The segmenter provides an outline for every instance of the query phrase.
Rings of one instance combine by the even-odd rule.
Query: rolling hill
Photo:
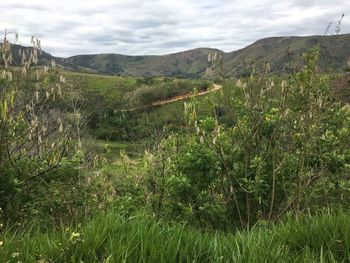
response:
[[[173,76],[190,77],[203,75],[207,66],[208,54],[215,51],[223,53],[219,50],[203,48],[196,49],[167,55],[155,56],[128,56],[116,54],[81,55],[71,57],[63,60],[74,70],[84,70],[102,73],[122,75],[123,76],[141,76],[145,77],[150,76]]]
[[[320,68],[325,71],[333,70],[342,71],[347,67],[347,62],[350,55],[350,33],[334,36],[279,37],[273,37],[261,39],[246,47],[236,51],[226,53],[217,49],[203,48],[199,48],[182,52],[165,55],[129,56],[118,54],[110,54],[78,55],[67,58],[57,58],[43,51],[39,59],[39,63],[46,63],[52,59],[59,65],[66,69],[75,71],[107,74],[125,76],[150,77],[154,76],[181,77],[200,77],[204,75],[208,64],[208,54],[212,52],[216,52],[221,54],[223,58],[224,70],[225,75],[229,77],[245,75],[253,63],[257,68],[261,68],[265,62],[269,62],[272,72],[279,73],[288,72],[301,66],[303,62],[302,53],[318,45],[321,51]]]
[[[269,62],[272,72],[279,73],[292,71],[303,65],[303,59],[302,54],[308,50],[319,45],[321,54],[320,56],[319,67],[324,71],[343,71],[347,66],[347,62],[350,55],[350,34],[342,34],[344,35],[332,36],[318,36],[296,37],[275,37],[262,39],[240,50],[225,54],[224,61],[225,73],[229,76],[235,76],[243,74],[245,70],[243,64],[243,60],[247,66],[253,62],[257,65],[256,66],[261,68],[265,62]]]

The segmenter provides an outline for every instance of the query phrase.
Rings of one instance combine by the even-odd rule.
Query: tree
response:
[[[24,203],[28,194],[34,191],[37,186],[44,183],[50,173],[59,167],[63,160],[71,157],[81,145],[81,136],[82,114],[80,110],[81,100],[79,93],[66,84],[64,76],[51,76],[50,71],[56,66],[53,60],[50,66],[37,66],[39,56],[41,51],[40,40],[34,37],[31,38],[32,47],[19,50],[20,61],[16,61],[17,65],[13,66],[13,49],[6,31],[1,48],[0,93],[0,204],[5,220],[19,207]]]
[[[349,196],[348,176],[350,164],[350,107],[333,99],[331,95],[327,77],[317,72],[318,49],[305,53],[306,66],[299,72],[287,77],[270,77],[265,74],[253,74],[247,78],[236,83],[228,82],[223,89],[223,93],[213,102],[214,109],[218,106],[225,109],[225,116],[221,117],[214,112],[212,116],[202,119],[197,117],[195,104],[185,105],[185,115],[188,123],[187,131],[167,139],[162,143],[169,146],[157,155],[168,154],[161,173],[153,173],[154,181],[168,187],[162,196],[162,207],[174,215],[186,210],[191,216],[191,221],[204,223],[216,227],[223,221],[230,222],[232,226],[249,227],[261,219],[271,221],[277,220],[287,212],[298,213],[313,207],[328,207],[346,199],[337,199],[336,203],[332,203],[333,196]],[[150,172],[160,170],[153,167]],[[157,162],[153,162],[153,166],[158,166]]]

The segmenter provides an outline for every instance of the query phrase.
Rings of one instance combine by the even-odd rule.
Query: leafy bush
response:
[[[213,117],[198,119],[195,105],[186,104],[185,115],[188,121],[187,131],[164,140],[158,150],[148,161],[148,176],[152,182],[151,192],[153,197],[152,204],[159,203],[154,209],[155,213],[179,217],[195,224],[214,227],[226,226],[250,226],[262,219],[274,221],[289,211],[296,213],[309,209],[315,209],[337,205],[342,201],[346,207],[346,198],[338,199],[337,197],[350,195],[347,180],[350,164],[350,110],[349,106],[336,101],[331,97],[328,79],[316,71],[318,49],[305,54],[307,64],[303,70],[285,79],[270,78],[264,75],[254,75],[233,85],[229,83],[223,90],[217,101],[213,100],[213,108],[224,107],[225,117],[218,117],[214,112]],[[318,200],[325,200],[322,204]]]

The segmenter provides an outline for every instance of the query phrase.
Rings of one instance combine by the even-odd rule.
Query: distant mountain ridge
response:
[[[216,51],[214,52],[224,53],[221,51],[216,49],[202,48],[195,49],[172,54],[164,55],[131,56],[116,54],[77,55],[63,60],[74,70],[91,70],[95,72],[128,76],[175,76],[190,77],[203,75],[208,65],[208,53]]]
[[[301,54],[318,45],[321,51],[321,55],[319,65],[322,70],[330,70],[343,71],[347,66],[347,62],[350,55],[350,34],[344,34],[335,36],[311,36],[299,37],[295,36],[281,37],[272,37],[261,39],[246,47],[232,52],[224,52],[218,49],[204,48],[199,48],[166,55],[156,55],[132,56],[117,54],[106,54],[78,55],[66,58],[57,58],[43,51],[39,58],[39,63],[46,63],[52,59],[59,65],[68,70],[89,72],[93,73],[110,74],[125,76],[148,77],[156,76],[197,77],[203,77],[208,66],[208,54],[212,52],[216,52],[223,56],[224,73],[227,77],[244,75],[248,70],[253,62],[256,68],[262,68],[266,61],[270,64],[272,72],[281,73],[296,69],[304,63]]]

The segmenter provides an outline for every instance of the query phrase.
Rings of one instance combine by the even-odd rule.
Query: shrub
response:
[[[22,63],[20,68],[11,67],[12,58],[11,45],[5,32],[1,50],[2,64],[1,68],[0,81],[1,88],[0,93],[0,178],[0,207],[3,211],[3,217],[5,221],[19,217],[23,209],[36,193],[36,189],[49,180],[48,175],[53,174],[57,168],[64,169],[60,166],[64,160],[69,160],[81,146],[81,126],[83,122],[82,114],[80,110],[81,100],[78,92],[70,87],[62,76],[54,82],[47,73],[53,68],[55,63],[50,66],[36,67],[40,50],[40,40],[32,38],[33,48],[19,51]]]
[[[333,100],[330,94],[329,82],[326,77],[319,74],[316,70],[318,51],[314,50],[304,55],[307,63],[303,70],[285,79],[270,78],[265,75],[252,75],[244,81],[239,80],[235,85],[228,84],[213,106],[214,110],[218,105],[225,108],[225,118],[215,116],[203,119],[198,119],[195,105],[187,104],[185,108],[185,116],[188,122],[186,133],[175,135],[162,142],[159,153],[153,154],[158,161],[150,160],[148,176],[158,186],[150,189],[156,202],[160,202],[155,213],[175,214],[167,207],[176,207],[177,211],[189,211],[186,216],[191,215],[191,222],[220,227],[222,221],[230,222],[230,225],[251,226],[261,219],[274,221],[289,211],[299,213],[306,209],[316,209],[336,205],[339,200],[328,196],[348,196],[347,178],[350,166],[350,110],[349,106]],[[323,187],[328,184],[337,186],[335,188],[327,186],[325,191]],[[174,182],[171,187],[167,189],[167,182]],[[325,202],[313,202],[316,198]],[[209,213],[219,216],[203,216]],[[231,123],[223,123],[227,118]],[[343,198],[344,205],[347,199]]]

